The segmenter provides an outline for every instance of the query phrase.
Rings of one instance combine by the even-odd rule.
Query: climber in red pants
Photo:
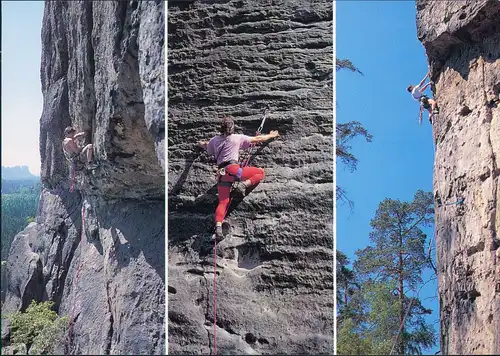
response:
[[[265,174],[263,169],[255,167],[242,167],[239,163],[239,150],[251,148],[253,144],[263,142],[279,136],[278,131],[272,131],[266,135],[261,135],[253,137],[234,133],[234,120],[230,117],[224,117],[222,121],[220,129],[221,134],[214,137],[209,141],[202,141],[198,142],[199,146],[207,150],[207,152],[215,157],[218,168],[218,191],[219,203],[215,213],[216,229],[216,238],[222,238],[222,225],[230,200],[230,195],[233,182],[238,181],[235,189],[240,195],[245,196],[247,188],[258,185],[263,178]]]

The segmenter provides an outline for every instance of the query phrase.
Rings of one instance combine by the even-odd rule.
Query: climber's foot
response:
[[[222,233],[224,237],[227,237],[229,235],[231,227],[229,223],[227,222],[223,222],[222,225]]]
[[[247,186],[242,182],[238,182],[234,189],[240,196],[245,197],[246,193]]]
[[[92,161],[93,162],[88,163],[87,168],[86,166],[87,170],[93,170],[97,168],[98,168],[98,164]]]
[[[216,230],[214,235],[214,239],[218,242],[222,241],[224,238],[223,229],[222,231],[222,226],[218,225],[220,226],[216,226]]]

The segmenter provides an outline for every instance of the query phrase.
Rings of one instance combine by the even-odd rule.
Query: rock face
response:
[[[36,221],[15,237],[10,251],[7,267],[8,290],[2,312],[26,309],[32,299],[55,301],[58,314],[70,316],[71,326],[67,339],[56,349],[74,354],[165,354],[165,276],[164,143],[165,122],[164,113],[164,5],[163,1],[87,2],[50,1],[45,4],[42,33],[42,59],[41,76],[44,105],[40,123],[41,179],[44,185]],[[62,150],[63,130],[69,125],[89,133],[85,141],[94,143],[94,154],[99,166],[94,172],[83,171],[76,173],[76,191],[69,193],[68,165]]]
[[[333,170],[333,115],[332,92],[333,70],[332,1],[199,0],[201,1],[168,1],[168,128],[169,150],[168,201],[169,206],[168,229],[168,316],[170,353],[273,354],[321,353],[333,355]],[[227,221],[232,225],[230,235],[218,245],[217,266],[214,271],[212,232],[217,196],[213,161],[209,156],[194,149],[196,141],[213,137],[217,132],[218,119],[226,114],[234,117],[238,132],[253,135],[260,124],[266,107],[270,110],[263,132],[276,129],[281,133],[280,139],[260,148],[252,164],[266,169],[266,178],[245,199],[233,202]]]
[[[433,90],[440,109],[440,114],[434,121],[433,129],[436,146],[434,169],[434,189],[437,202],[441,201],[442,205],[436,207],[436,232],[441,328],[441,354],[500,354],[500,161],[500,0],[450,2],[438,1],[417,1],[417,18],[418,36],[426,50],[435,86]],[[453,204],[463,198],[463,203]]]

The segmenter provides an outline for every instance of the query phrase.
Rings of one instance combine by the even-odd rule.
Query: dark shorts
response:
[[[431,107],[431,105],[430,105],[428,100],[430,99],[425,95],[423,95],[420,99],[419,101],[421,102],[425,110],[426,109],[430,109]]]

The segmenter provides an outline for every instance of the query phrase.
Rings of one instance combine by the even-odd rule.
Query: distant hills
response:
[[[28,166],[22,166],[6,167],[2,166],[1,169],[1,178],[4,180],[38,180],[41,178],[40,177],[32,174],[29,170]]]

